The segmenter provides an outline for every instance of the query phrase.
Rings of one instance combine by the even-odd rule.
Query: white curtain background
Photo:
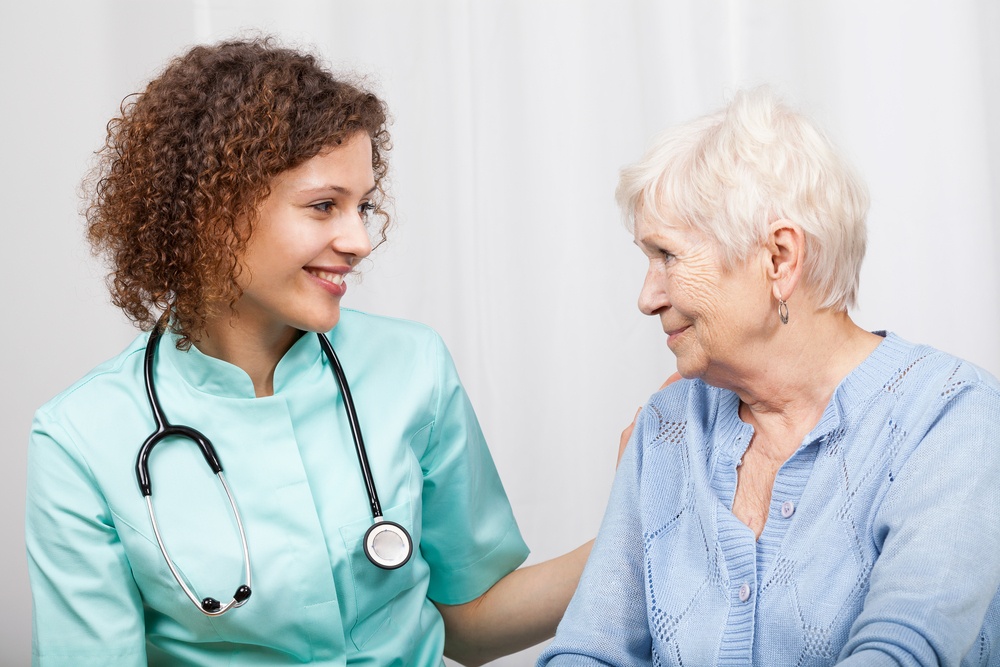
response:
[[[1000,375],[1000,231],[1000,5],[994,0],[674,0],[668,1],[472,0],[331,0],[9,1],[0,6],[3,148],[2,318],[5,464],[0,469],[0,563],[5,574],[0,612],[0,665],[24,665],[30,660],[30,601],[23,538],[25,448],[34,409],[126,344],[136,332],[107,301],[102,268],[85,247],[78,209],[78,184],[123,96],[141,89],[169,58],[191,45],[256,30],[321,53],[335,69],[366,72],[395,115],[391,171],[397,223],[389,243],[374,255],[361,284],[351,286],[345,305],[429,323],[445,337],[475,405],[534,562],[563,553],[595,535],[611,483],[619,433],[645,399],[675,367],[656,320],[643,317],[634,306],[645,267],[612,202],[619,167],[638,158],[654,132],[722,106],[736,88],[768,82],[822,124],[867,179],[873,198],[857,322],[948,350]],[[503,665],[531,665],[538,648],[496,662]]]

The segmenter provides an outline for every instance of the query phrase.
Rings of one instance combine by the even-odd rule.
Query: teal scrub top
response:
[[[444,622],[430,600],[455,605],[474,599],[523,562],[528,554],[472,408],[441,338],[424,325],[346,310],[330,336],[349,380],[384,516],[408,529],[416,546],[410,562],[396,570],[381,570],[366,559],[360,542],[373,519],[339,390],[315,334],[303,335],[274,370],[274,396],[256,399],[250,378],[240,368],[198,352],[176,350],[176,336],[166,334],[158,345],[154,379],[166,419],[198,429],[213,442],[244,523],[252,566],[252,596],[245,606],[212,618],[196,609],[172,577],[159,550],[135,476],[137,450],[155,426],[141,379],[147,334],[37,411],[29,445],[26,533],[33,602],[33,656],[35,665],[333,665],[442,665]],[[149,461],[153,503],[160,531],[172,559],[197,596],[228,601],[244,578],[239,534],[225,492],[193,442],[170,438],[155,447]]]

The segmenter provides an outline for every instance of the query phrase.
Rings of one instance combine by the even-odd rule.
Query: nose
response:
[[[647,270],[638,300],[639,310],[646,315],[654,315],[670,304],[663,283],[663,268],[651,263]]]
[[[373,249],[365,219],[361,213],[355,213],[345,220],[343,225],[339,225],[338,234],[333,238],[332,246],[338,253],[354,257],[355,261],[365,258],[371,253]]]

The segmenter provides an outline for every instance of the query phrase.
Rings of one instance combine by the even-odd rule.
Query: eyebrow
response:
[[[298,194],[309,195],[324,193],[333,191],[339,194],[348,195],[352,192],[347,188],[337,185],[324,185],[326,186],[310,187],[303,188],[297,191]],[[368,196],[374,193],[377,188],[377,184],[374,185],[366,192],[361,196]]]

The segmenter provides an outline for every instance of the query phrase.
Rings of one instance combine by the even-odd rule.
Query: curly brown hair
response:
[[[86,205],[87,235],[95,254],[104,255],[111,267],[107,282],[114,304],[142,329],[150,329],[167,311],[182,348],[199,339],[207,318],[226,307],[232,308],[242,293],[236,282],[242,257],[273,178],[363,130],[370,138],[378,204],[385,202],[386,153],[391,149],[386,104],[358,84],[336,79],[310,54],[276,46],[272,37],[197,46],[174,60],[142,92],[125,97],[119,114],[108,123],[106,140],[89,181],[95,183]],[[384,242],[390,218],[381,204],[375,211],[382,221],[378,243]]]

